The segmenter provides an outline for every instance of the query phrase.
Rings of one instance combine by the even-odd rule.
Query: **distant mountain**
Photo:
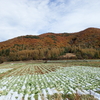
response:
[[[46,33],[39,35],[29,35],[17,37],[3,42],[0,42],[0,56],[5,59],[6,57],[6,60],[21,60],[38,59],[59,59],[59,56],[63,55],[67,53],[72,53],[76,54],[77,58],[99,58],[100,56],[100,29],[96,28],[89,28],[82,31],[74,33]]]

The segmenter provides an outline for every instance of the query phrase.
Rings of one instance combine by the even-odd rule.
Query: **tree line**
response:
[[[49,59],[51,60],[62,59],[59,57],[67,53],[73,53],[77,56],[76,57],[72,59],[99,59],[100,57],[100,50],[92,48],[82,48],[78,46],[79,47],[74,46],[60,47],[62,48],[58,47],[53,47],[37,48],[34,49],[34,48],[29,49],[22,46],[19,48],[16,47],[4,49],[0,50],[0,59],[1,63],[3,61],[15,61],[30,60],[45,60],[43,59],[47,60]]]

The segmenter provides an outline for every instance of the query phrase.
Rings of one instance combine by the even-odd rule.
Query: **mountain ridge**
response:
[[[73,35],[81,33],[82,34],[83,33],[87,33],[87,30],[89,33],[89,31],[93,32],[94,31],[98,32],[98,30],[100,35],[100,29],[98,28],[91,27],[86,29],[85,29],[78,32],[68,33],[67,32],[61,33],[55,33],[51,32],[43,33],[39,35],[29,35],[20,36],[10,39],[0,42],[1,43],[11,40],[17,38],[30,36],[31,39],[31,36],[33,37],[42,36],[53,35],[57,35],[66,34],[71,35],[75,34]]]
[[[23,58],[32,59],[45,59],[43,58],[49,59],[58,59],[59,57],[60,56],[66,53],[73,53],[77,55],[77,58],[98,58],[100,57],[100,29],[98,28],[92,28],[92,27],[81,31],[73,33],[54,33],[50,32],[38,35],[28,35],[16,37],[3,42],[0,42],[0,56],[3,57],[8,57],[8,59],[11,55],[18,56],[20,58],[21,58],[20,55],[23,55],[24,57],[24,53],[27,52],[27,57],[26,56]],[[34,58],[32,55],[32,57],[28,57],[29,56],[29,52],[31,52],[31,54],[35,52],[37,52],[38,55],[39,56]],[[59,52],[57,55],[56,52]],[[89,51],[91,51],[91,55],[90,53]],[[81,51],[81,55],[80,53]],[[46,57],[47,54],[47,58]],[[85,57],[84,56],[85,54]],[[94,56],[91,56],[92,55]],[[96,57],[97,56],[99,57]]]

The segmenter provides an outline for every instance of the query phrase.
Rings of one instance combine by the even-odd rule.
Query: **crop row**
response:
[[[48,73],[53,71],[57,71],[56,70],[64,67],[65,66],[62,67],[62,66],[58,64],[57,65],[53,64],[55,65],[48,64],[44,65],[46,64],[17,64],[17,67],[15,64],[13,68],[16,68],[16,70],[14,70],[11,72],[5,75],[5,77],[14,76],[18,76],[30,74],[30,75],[37,74],[43,74]]]
[[[12,68],[16,68],[22,64],[16,64],[12,63],[10,64],[2,64],[0,65],[0,69],[7,69]]]
[[[6,72],[10,70],[12,70],[12,68],[7,68],[9,69],[0,69],[0,73],[2,73]]]
[[[12,72],[1,80],[0,81],[0,91],[1,99],[0,100],[3,100],[2,98],[4,98],[4,100],[20,100],[23,98],[25,99],[23,100],[42,100],[42,96],[46,100],[50,94],[50,98],[52,96],[55,94],[70,94],[78,92],[76,93],[80,94],[90,94],[92,95],[99,100],[100,98],[100,94],[96,93],[96,91],[100,90],[100,68],[89,67],[81,66],[65,67],[50,65],[48,68],[48,66],[44,64],[38,65],[40,64],[33,64],[35,65],[29,64],[25,66],[23,66]],[[14,74],[16,76],[11,76]],[[20,73],[23,73],[21,76]],[[36,72],[36,70],[38,71],[40,72]]]

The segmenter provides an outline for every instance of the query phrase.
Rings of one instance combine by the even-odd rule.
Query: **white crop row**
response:
[[[74,66],[72,67],[65,67],[61,69],[58,69],[57,71],[44,74],[40,75],[41,74],[37,75],[37,74],[32,75],[26,74],[28,75],[19,76],[13,77],[15,76],[9,77],[5,77],[1,80],[0,81],[0,92],[1,98],[5,98],[4,99],[5,100],[21,100],[18,98],[24,98],[24,100],[28,100],[29,97],[31,99],[29,100],[34,100],[37,94],[38,96],[38,100],[41,100],[42,93],[45,98],[45,100],[47,99],[47,95],[52,95],[56,93],[59,94],[70,94],[78,92],[78,94],[87,94],[91,93],[96,98],[99,100],[100,98],[100,94],[96,93],[97,90],[100,89],[100,68],[89,67],[81,66]],[[0,100],[3,100],[3,99],[1,99]],[[45,72],[45,69],[44,70]]]
[[[3,73],[13,69],[14,68],[9,68],[5,69],[0,69],[0,73]]]

